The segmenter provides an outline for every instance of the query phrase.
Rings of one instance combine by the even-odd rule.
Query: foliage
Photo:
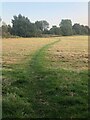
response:
[[[36,21],[35,24],[38,30],[43,31],[48,29],[49,27],[49,23],[47,21],[43,20],[41,21]]]
[[[61,29],[60,28],[56,26],[52,26],[52,28],[50,30],[50,34],[57,35],[61,35]]]
[[[71,20],[65,19],[66,20],[62,20],[60,24],[59,24],[61,29],[62,35],[67,36],[72,35],[72,24]]]
[[[6,25],[3,21],[2,30],[2,36],[5,37],[11,37],[11,35],[15,36],[26,37],[42,37],[46,35],[50,36],[57,35],[62,36],[60,35],[64,36],[77,35],[86,35],[90,34],[90,28],[87,26],[81,25],[77,23],[75,23],[72,27],[72,21],[68,19],[64,19],[60,22],[59,26],[61,27],[54,26],[56,25],[52,26],[52,28],[48,29],[49,28],[49,24],[46,20],[36,21],[35,23],[31,23],[29,19],[27,17],[23,16],[20,14],[17,16],[13,16],[12,23],[12,28],[10,25]],[[1,34],[1,29],[0,32]],[[0,20],[1,22],[1,18]]]
[[[72,34],[79,35],[88,35],[88,33],[89,27],[87,26],[82,25],[75,23],[73,26],[73,31],[74,33]]]
[[[14,19],[12,21],[13,26],[12,27],[12,34],[23,37],[29,37],[30,35],[30,29],[32,26],[28,18],[23,16],[20,14],[18,16],[14,16]]]
[[[74,34],[78,34],[81,35],[81,28],[80,24],[77,24],[77,23],[73,25]]]
[[[10,32],[10,26],[8,25],[4,25],[6,24],[2,25],[2,37],[11,37]]]

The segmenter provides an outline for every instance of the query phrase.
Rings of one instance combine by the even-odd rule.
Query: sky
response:
[[[1,13],[2,15],[3,21],[7,23],[7,24],[11,24],[11,19],[13,19],[13,16],[16,15],[21,14],[29,18],[31,22],[34,22],[38,20],[38,21],[41,20],[45,20],[49,22],[51,28],[53,24],[54,25],[57,25],[58,27],[62,19],[70,19],[72,20],[72,24],[77,23],[83,24],[84,25],[88,25],[88,2],[3,2],[2,5],[2,13],[0,11],[0,15]]]

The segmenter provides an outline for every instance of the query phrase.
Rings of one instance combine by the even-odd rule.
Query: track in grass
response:
[[[53,42],[43,47],[33,55],[31,62],[26,65],[21,66],[22,69],[18,69],[14,64],[14,71],[11,71],[11,75],[9,72],[11,79],[15,79],[14,80],[10,85],[4,87],[3,91],[5,95],[3,101],[3,117],[17,117],[22,118],[20,117],[40,118],[65,118],[63,117],[70,118],[87,117],[87,81],[88,79],[87,72],[80,72],[78,73],[74,71],[70,71],[61,69],[57,69],[57,70],[51,67],[50,69],[48,68],[47,63],[48,61],[44,60],[47,53],[47,49],[55,44],[61,40],[57,40],[59,41]]]
[[[47,117],[64,118],[62,117],[70,118],[87,117],[88,113],[88,105],[87,107],[88,101],[88,85],[87,87],[88,79],[88,72],[86,71],[80,72],[72,71],[61,69],[53,69],[51,66],[50,70],[47,65],[48,65],[47,62],[49,61],[45,61],[45,57],[47,53],[47,50],[53,44],[47,45],[44,47],[36,53],[33,59],[32,67],[33,75],[37,75],[33,77],[37,86],[37,95],[36,95],[38,99],[37,98],[38,105],[36,102],[37,110],[36,108],[37,116],[40,117]],[[39,114],[40,113],[42,114]]]

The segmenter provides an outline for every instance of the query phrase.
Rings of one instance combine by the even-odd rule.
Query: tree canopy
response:
[[[87,26],[82,25],[75,23],[73,26],[73,34],[78,35],[84,35],[88,34],[89,27]]]
[[[45,20],[35,21],[37,22],[33,23],[28,19],[30,18],[23,16],[20,14],[18,16],[14,15],[16,16],[13,16],[12,22],[12,26],[8,25],[6,25],[3,21],[2,28],[2,36],[9,36],[11,35],[23,37],[40,37],[46,35],[44,34],[51,35],[69,36],[72,35],[88,35],[90,32],[90,28],[87,26],[81,25],[77,23],[76,22],[73,26],[72,23],[73,22],[69,19],[62,19],[59,25],[59,27],[58,27],[55,25],[51,26],[53,27],[49,29],[49,23]],[[0,21],[2,20],[0,17]]]
[[[57,35],[61,35],[61,31],[59,27],[55,26],[52,26],[51,30],[50,28],[50,34]]]
[[[63,35],[65,36],[72,35],[73,31],[72,30],[72,24],[71,20],[67,19],[63,20],[62,20],[60,24],[59,23],[62,34]]]

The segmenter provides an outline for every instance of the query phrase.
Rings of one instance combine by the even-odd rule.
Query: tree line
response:
[[[23,16],[20,14],[17,16],[13,16],[12,22],[12,26],[8,25],[4,23],[3,23],[1,27],[2,29],[2,37],[18,36],[23,37],[43,37],[45,35],[51,36],[49,35],[55,36],[53,35],[58,36],[63,36],[78,35],[88,35],[90,32],[90,28],[87,26],[81,25],[77,23],[76,22],[73,26],[72,23],[72,21],[68,19],[62,19],[62,20],[59,25],[59,27],[55,26],[57,25],[51,26],[53,27],[49,29],[49,23],[45,20],[37,21],[34,23],[31,22],[27,17]]]

